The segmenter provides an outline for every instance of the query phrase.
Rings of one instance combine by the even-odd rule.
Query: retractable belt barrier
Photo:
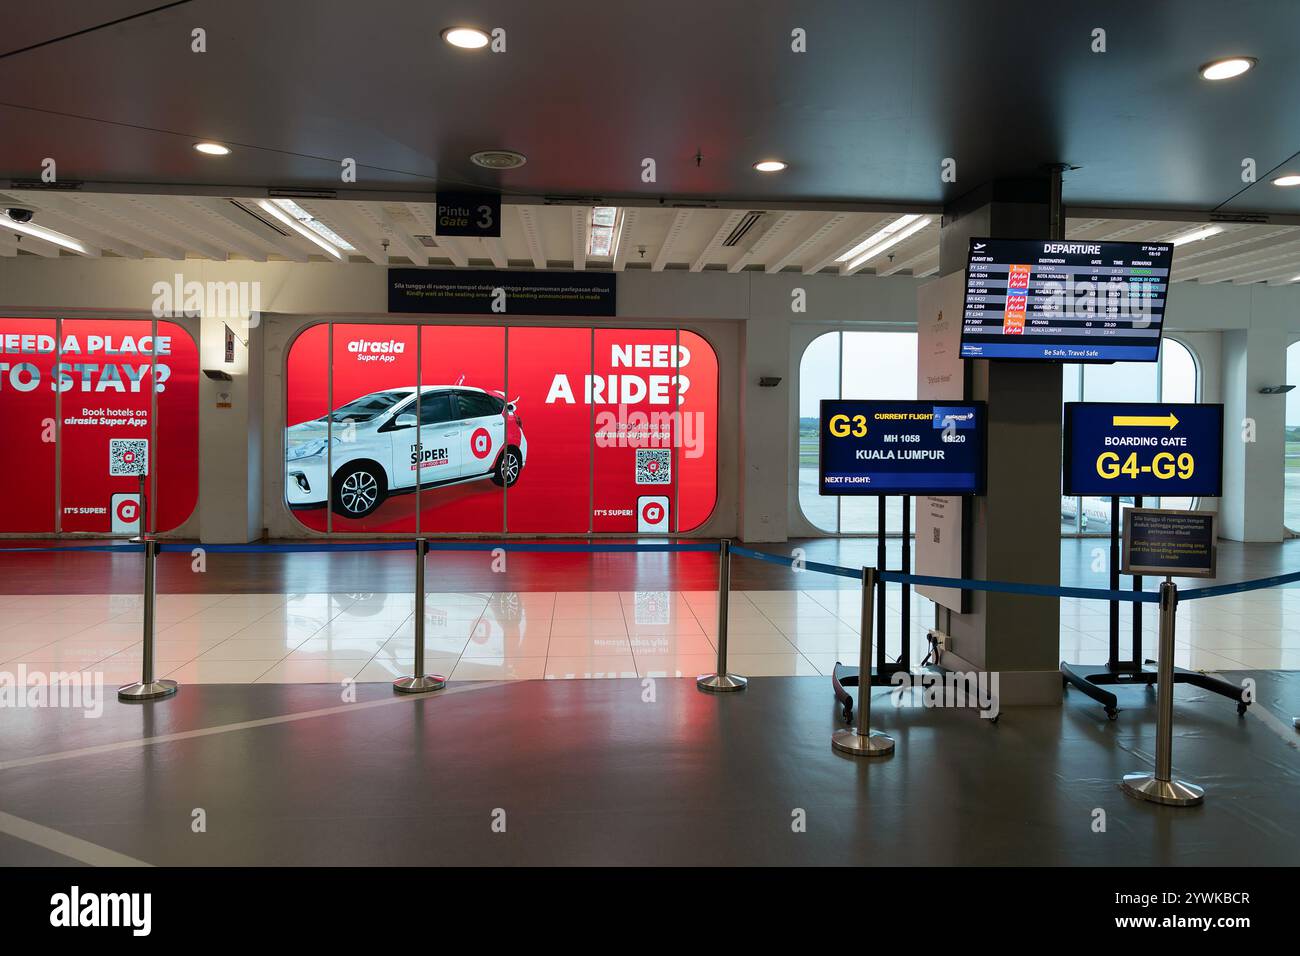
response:
[[[1200,788],[1170,778],[1174,612],[1178,602],[1236,594],[1300,582],[1300,571],[1242,582],[1179,590],[1171,581],[1163,582],[1159,592],[1133,591],[955,578],[842,566],[783,556],[735,545],[725,539],[718,542],[622,543],[574,543],[504,540],[446,540],[419,538],[409,541],[344,542],[314,541],[268,544],[190,544],[150,539],[109,544],[0,547],[0,553],[141,553],[145,554],[142,681],[119,688],[119,700],[136,701],[164,698],[176,693],[176,681],[155,679],[153,669],[156,598],[156,559],[159,552],[192,554],[196,549],[215,554],[302,553],[415,552],[415,655],[413,675],[394,681],[394,690],[405,693],[433,692],[445,686],[445,676],[424,674],[425,565],[428,552],[604,553],[717,553],[719,557],[717,671],[697,677],[697,688],[709,692],[739,691],[747,687],[747,678],[727,671],[728,603],[731,555],[861,581],[862,601],[858,721],[855,728],[836,732],[831,741],[836,752],[857,756],[878,756],[894,752],[894,740],[869,728],[872,624],[870,610],[877,582],[919,585],[1043,597],[1159,604],[1161,608],[1161,643],[1156,773],[1126,777],[1125,787],[1136,796],[1168,804],[1189,805],[1200,801]]]

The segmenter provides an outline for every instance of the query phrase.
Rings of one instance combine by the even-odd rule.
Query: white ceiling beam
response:
[[[215,214],[206,206],[199,203],[199,197],[190,198],[186,197],[178,200],[188,205],[190,212],[203,222],[205,228],[215,241],[223,244],[232,252],[252,261],[265,262],[268,258],[267,246],[273,251],[278,250],[244,230],[239,229],[235,224],[225,217]]]
[[[751,263],[762,263],[766,255],[772,248],[782,230],[799,220],[803,214],[798,212],[788,211],[779,216],[753,243],[750,247],[734,260],[728,267],[729,273],[738,273]]]
[[[469,256],[457,237],[438,237],[434,240],[437,244],[435,252],[440,252],[458,268],[464,268],[469,266]]]
[[[184,258],[185,250],[179,246],[164,241],[131,223],[125,222],[82,197],[65,197],[41,196],[41,205],[104,234],[125,239],[149,257],[180,260]]]
[[[939,248],[937,244],[928,246],[916,255],[905,260],[901,259],[893,263],[883,271],[878,271],[877,274],[883,277],[892,275],[905,270],[909,271],[912,275],[916,275],[916,267],[938,256]]]
[[[585,207],[579,206],[572,209],[571,214],[572,230],[572,254],[573,268],[580,271],[586,269],[588,220],[589,210]]]
[[[1223,272],[1249,268],[1262,260],[1267,262],[1269,255],[1288,254],[1300,240],[1300,230],[1287,229],[1239,240],[1225,245],[1217,249],[1208,249],[1196,254],[1189,254],[1180,258],[1179,251],[1175,250],[1173,276],[1175,281],[1185,281]],[[1226,254],[1228,250],[1235,248],[1241,251],[1231,254]]]
[[[15,251],[27,252],[49,258],[57,258],[60,253],[60,247],[32,236],[19,234],[7,229],[0,223],[0,229],[8,240],[14,244]]]
[[[613,271],[618,272],[624,271],[628,256],[634,247],[633,232],[638,222],[639,216],[639,211],[637,207],[624,207],[621,212],[619,228],[619,232],[615,239],[615,253],[613,263]]]
[[[898,217],[880,216],[872,221],[867,228],[846,242],[840,242],[830,247],[830,251],[818,259],[810,266],[806,266],[803,270],[805,275],[815,274],[824,268],[837,262],[842,255],[880,231],[884,226]],[[848,274],[841,265],[840,274]]]
[[[536,208],[529,205],[506,206],[515,210],[530,256],[536,269],[546,269],[547,261],[540,237],[540,232],[536,219]]]
[[[116,236],[94,228],[57,209],[47,201],[48,197],[38,195],[34,201],[26,199],[20,201],[0,194],[0,205],[26,205],[34,208],[38,214],[35,222],[97,247],[101,250],[109,250],[124,258],[141,260],[145,254],[142,249]]]
[[[802,266],[805,256],[811,255],[816,248],[822,244],[833,231],[849,220],[849,214],[831,214],[802,239],[797,241],[789,251],[774,261],[765,265],[765,272],[769,274],[777,273],[792,263]]]
[[[194,251],[213,261],[226,261],[229,257],[229,250],[211,241],[205,236],[197,234],[197,230],[183,222],[176,214],[170,211],[174,204],[167,203],[166,207],[159,206],[148,200],[137,197],[129,197],[119,215],[129,216],[132,220],[172,241],[188,251]]]
[[[658,272],[663,270],[670,260],[672,250],[688,220],[690,210],[680,209],[675,215],[659,251],[652,264],[652,271]]]
[[[722,244],[744,217],[748,214],[748,210],[737,210],[728,214],[705,247],[690,265],[690,272],[701,272],[707,264],[719,256],[719,250],[723,248]]]
[[[308,254],[302,247],[300,237],[290,232],[277,222],[275,228],[262,221],[275,222],[274,218],[259,208],[250,200],[244,200],[245,208],[254,210],[257,216],[242,210],[226,199],[203,197],[191,197],[189,202],[209,213],[212,218],[226,221],[237,235],[246,237],[271,254],[296,262],[308,262]]]
[[[354,214],[349,201],[333,200],[313,203],[299,202],[300,206],[315,218],[326,224],[352,245],[357,253],[375,264],[386,265],[388,257],[379,240],[375,239],[365,227],[362,217]],[[350,254],[345,250],[341,250],[346,258]]]
[[[481,241],[483,247],[496,268],[505,269],[510,265],[503,240],[499,237],[485,237]]]
[[[436,235],[436,226],[428,211],[432,204],[422,203],[405,203],[406,207],[411,211],[414,217],[428,233],[435,243],[434,252],[440,253],[451,261],[454,266],[462,268],[469,266],[469,257],[457,239],[453,237],[440,237]],[[426,256],[431,252],[426,248]]]
[[[425,247],[403,227],[398,225],[378,203],[365,203],[362,207],[378,224],[390,238],[390,254],[405,253],[417,266],[428,266],[429,249]],[[433,227],[417,204],[407,204],[414,216],[430,228],[429,235],[433,236]]]

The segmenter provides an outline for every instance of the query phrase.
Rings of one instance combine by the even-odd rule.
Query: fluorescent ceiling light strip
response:
[[[23,223],[6,220],[1,228],[8,229],[35,237],[84,255],[89,255],[88,251],[84,244],[74,238],[47,228],[30,223]]]
[[[625,211],[620,209],[616,220],[614,238],[611,251],[611,259],[616,261],[625,226]]]
[[[919,218],[919,214],[907,214],[882,228],[865,240],[838,256],[835,261],[842,262],[851,259],[878,242],[883,240],[896,231],[906,227]]]
[[[337,248],[351,252],[356,251],[354,247],[323,222],[313,216],[291,199],[279,198],[272,200],[291,216],[332,244]]]
[[[896,233],[850,262],[845,267],[845,271],[852,271],[883,252],[887,249],[920,231],[930,224],[932,218],[926,217],[915,222],[901,231]]]
[[[259,200],[257,205],[264,210],[336,258],[342,260],[343,256],[341,251],[312,230],[304,226],[288,215],[279,207],[273,203],[266,200]]]
[[[1182,235],[1174,238],[1170,241],[1172,245],[1177,246],[1191,242],[1205,239],[1223,232],[1223,226],[1208,226]]]

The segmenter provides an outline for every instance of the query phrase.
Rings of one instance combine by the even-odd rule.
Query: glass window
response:
[[[1300,387],[1286,394],[1285,419],[1284,423],[1285,439],[1284,474],[1284,522],[1287,529],[1300,530]],[[1300,341],[1289,346],[1287,350],[1287,367],[1286,380],[1288,384],[1300,385]]]
[[[916,399],[917,335],[913,332],[842,331],[826,333],[809,344],[801,360],[799,427],[799,504],[806,518],[817,527],[833,533],[876,534],[880,507],[875,496],[822,497],[818,493],[818,426],[819,406],[821,399]],[[898,533],[902,528],[901,500],[897,495],[886,498],[887,532]]]
[[[422,394],[420,402],[420,425],[427,425],[438,424],[450,421],[454,417],[449,393],[445,392]]]
[[[456,392],[460,417],[465,418],[472,418],[494,416],[501,415],[505,403],[498,397],[483,392],[461,391]]]

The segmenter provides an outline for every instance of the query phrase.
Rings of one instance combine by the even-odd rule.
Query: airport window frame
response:
[[[844,530],[844,496],[834,496],[836,517],[834,529],[828,528],[813,518],[805,507],[801,471],[802,459],[805,453],[801,410],[804,389],[808,386],[803,371],[804,358],[814,345],[832,335],[837,337],[836,376],[836,387],[833,395],[818,394],[819,398],[842,398],[844,389],[844,335],[910,335],[915,343],[918,334],[915,328],[882,325],[864,327],[840,327],[826,328],[807,341],[799,355],[798,395],[794,399],[794,492],[792,506],[798,509],[798,515],[816,532],[827,537],[848,538],[877,538],[880,529]],[[902,537],[901,514],[887,514],[886,538]],[[873,521],[878,507],[872,497],[862,497],[854,500],[863,503],[870,502],[869,506]],[[911,527],[910,536],[914,537],[916,497],[912,497]],[[914,378],[912,393],[901,398],[916,399]],[[815,451],[819,448],[815,434],[811,443]]]

